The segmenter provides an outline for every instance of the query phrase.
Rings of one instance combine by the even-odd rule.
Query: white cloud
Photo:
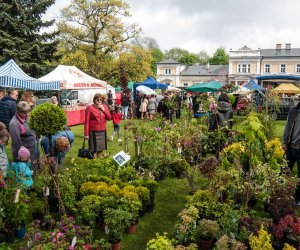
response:
[[[198,52],[205,49],[211,56],[218,47],[223,46],[226,50],[233,49],[237,49],[245,45],[253,49],[262,48],[275,48],[275,43],[292,43],[292,47],[300,47],[300,35],[298,21],[298,11],[300,7],[300,1],[296,0],[254,0],[250,1],[238,0],[184,0],[127,0],[126,2],[131,6],[132,20],[142,28],[145,36],[155,38],[162,50],[170,49],[174,47],[184,48],[192,52]],[[57,17],[61,8],[67,6],[71,0],[65,0],[59,1],[47,12],[47,17]]]

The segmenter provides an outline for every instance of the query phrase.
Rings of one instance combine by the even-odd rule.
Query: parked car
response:
[[[294,98],[288,97],[284,97],[286,98],[282,98],[281,102],[278,104],[268,103],[268,112],[270,116],[271,119],[276,120],[284,120],[287,118],[288,114],[289,111],[291,107],[297,104],[298,100]]]

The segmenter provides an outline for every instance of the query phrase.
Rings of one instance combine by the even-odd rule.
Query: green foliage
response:
[[[264,127],[263,125],[255,113],[250,113],[245,121],[241,123],[242,129],[241,127],[242,132],[244,132],[246,138],[249,143],[256,142],[258,138],[260,141],[265,140],[264,129],[263,131]]]
[[[42,29],[51,27],[55,20],[47,21],[42,20],[42,15],[46,12],[49,7],[55,3],[55,0],[33,1],[0,1],[1,16],[0,14],[0,64],[4,63],[9,59],[14,59],[21,67],[27,73],[34,77],[40,76],[46,73],[48,67],[48,63],[56,59],[54,55],[58,41],[56,40],[57,32],[50,32],[45,30],[41,32]]]
[[[157,233],[156,236],[156,238],[150,240],[147,244],[147,250],[173,250],[174,248],[170,239],[168,238],[166,233],[165,233],[162,235],[161,235]]]
[[[109,242],[114,243],[115,243],[119,242],[122,238],[125,228],[129,226],[130,225],[131,217],[130,213],[121,209],[113,209],[109,208],[104,211],[104,222],[106,223],[107,227],[106,234],[107,232]]]
[[[188,206],[195,206],[199,211],[199,215],[206,218],[211,217],[211,216],[213,212],[213,207],[217,202],[217,200],[215,196],[211,191],[207,190],[198,190],[194,195],[188,198]]]
[[[234,103],[236,98],[235,97],[233,94],[228,94],[228,97],[231,104],[233,104]]]
[[[153,60],[152,58],[151,64],[151,68],[153,75],[156,75],[157,71],[157,63],[163,60],[164,59],[164,55],[162,51],[158,48],[153,48],[152,50],[151,48],[151,53]]]
[[[127,78],[125,82],[125,87],[127,87],[128,79],[132,79],[130,80],[137,81],[141,81],[145,80],[148,76],[153,75],[152,71],[151,70],[151,63],[153,59],[151,53],[151,51],[137,46],[133,46],[124,51],[122,51],[116,61],[116,63],[118,71],[118,75],[116,76],[121,82],[122,84],[122,74],[126,74]]]
[[[28,219],[29,212],[29,198],[25,190],[22,190],[18,183],[12,182],[5,188],[0,188],[0,199],[1,203],[0,216],[0,227],[4,227],[6,229],[11,227],[13,228],[18,226],[22,223]]]
[[[172,59],[178,61],[179,61],[182,56],[189,54],[189,51],[185,50],[186,49],[176,48],[172,48],[172,49],[165,51],[165,58],[168,59]]]
[[[243,243],[231,238],[226,235],[223,235],[216,243],[215,249],[218,250],[246,250],[247,248]]]
[[[67,174],[63,175],[62,174],[58,174],[57,179],[57,184],[59,185],[62,201],[64,205],[67,210],[68,211],[73,213],[76,212],[76,205],[75,207],[76,201],[77,190],[76,188],[73,184],[72,181],[71,176]],[[69,169],[67,167],[64,171],[68,172]]]
[[[196,241],[197,241],[201,240],[199,239],[210,240],[216,237],[218,234],[220,230],[218,222],[213,220],[205,219],[201,219],[198,224],[196,228]]]
[[[209,60],[209,63],[212,65],[228,65],[229,63],[229,55],[226,53],[225,48],[221,47],[220,48],[219,47],[215,53],[214,52],[213,58],[212,56]]]
[[[187,65],[192,65],[196,64],[199,60],[199,59],[197,55],[192,53],[188,53],[190,54],[186,54],[182,55],[180,59],[179,58],[179,62],[184,64]]]
[[[31,113],[30,118],[30,122],[29,124],[31,129],[35,130],[38,135],[42,135],[47,136],[56,134],[59,131],[63,130],[63,128],[66,123],[66,116],[63,110],[59,107],[46,102],[36,107]]]
[[[101,203],[101,197],[100,197],[96,195],[87,195],[89,196],[84,196],[83,199],[77,202],[78,210],[78,218],[83,222],[88,224],[89,225],[95,225],[97,217],[98,217]]]
[[[72,0],[70,5],[64,8],[61,13],[61,19],[58,25],[62,39],[66,47],[80,49],[101,59],[101,57],[111,52],[117,52],[123,46],[125,41],[136,36],[140,31],[135,24],[127,25],[122,21],[130,17],[129,6],[126,2],[119,0],[100,1],[92,0],[94,1],[80,0]],[[77,22],[80,18],[81,22]]]
[[[178,214],[179,220],[175,227],[176,229],[176,233],[175,238],[177,243],[185,243],[192,242],[196,239],[195,238],[194,239],[197,222],[198,217],[199,219],[199,212],[197,208],[193,206],[191,206],[185,209],[184,209]]]

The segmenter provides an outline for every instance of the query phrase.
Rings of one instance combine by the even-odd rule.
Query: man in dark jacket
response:
[[[9,124],[16,112],[16,103],[18,96],[18,91],[14,89],[9,89],[7,95],[2,98],[0,102],[0,122],[3,122],[6,126],[7,129],[9,129]]]
[[[167,105],[168,98],[169,98],[167,93],[164,93],[164,97],[159,103],[157,109],[157,113],[161,114],[164,119],[168,120],[170,118],[169,109]]]
[[[298,172],[296,177],[300,178],[300,102],[295,106],[291,107],[289,111],[286,124],[284,130],[282,145],[283,150],[286,152],[286,156],[289,169],[292,171],[294,165],[297,161]],[[300,205],[300,183],[298,183],[294,196],[296,205]]]

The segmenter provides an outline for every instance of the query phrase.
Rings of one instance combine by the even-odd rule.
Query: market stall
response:
[[[53,90],[59,90],[60,88],[60,81],[56,79],[57,80],[45,80],[45,81],[34,78],[33,78],[28,75],[11,59],[12,60],[10,60],[0,67],[0,86],[3,87],[22,89],[38,91]]]
[[[65,112],[67,116],[67,126],[82,124],[85,122],[85,118],[84,114],[85,110],[85,106],[92,103],[93,97],[95,93],[106,94],[110,89],[115,97],[115,89],[105,81],[95,78],[85,73],[74,66],[58,65],[53,71],[46,75],[40,78],[40,80],[56,80],[60,81],[60,88],[62,91],[62,101]]]
[[[300,93],[300,89],[298,87],[291,83],[283,83],[281,84],[272,90],[273,93],[280,94],[298,94]]]

